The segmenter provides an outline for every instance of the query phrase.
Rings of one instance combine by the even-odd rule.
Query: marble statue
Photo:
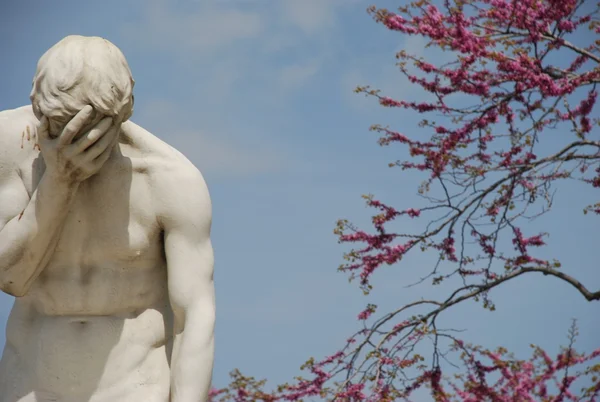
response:
[[[16,298],[6,326],[6,343],[0,363],[0,402],[195,402],[207,400],[213,367],[215,307],[213,277],[213,253],[210,239],[211,201],[201,173],[180,153],[129,119],[133,110],[133,80],[126,58],[113,43],[98,37],[68,36],[49,49],[39,60],[30,97],[32,105],[0,112],[0,289]]]

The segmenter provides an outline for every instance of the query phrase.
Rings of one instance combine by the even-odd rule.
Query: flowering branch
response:
[[[342,401],[377,401],[406,400],[418,389],[427,387],[435,401],[529,401],[598,400],[600,393],[600,348],[585,355],[574,351],[575,327],[570,330],[569,346],[553,358],[537,347],[530,359],[518,360],[502,348],[491,350],[466,344],[454,336],[456,331],[438,327],[439,316],[462,302],[481,302],[487,310],[497,309],[491,298],[494,290],[525,274],[537,272],[568,283],[590,302],[600,300],[600,290],[591,292],[585,284],[563,271],[561,263],[547,254],[546,233],[528,233],[526,223],[551,211],[558,183],[567,180],[600,189],[600,143],[596,105],[600,75],[599,4],[586,12],[583,0],[414,0],[393,12],[373,6],[367,10],[378,23],[402,36],[419,36],[427,40],[427,47],[450,53],[452,62],[436,63],[437,58],[416,57],[403,50],[397,54],[399,72],[425,93],[425,100],[395,99],[367,86],[355,90],[373,98],[382,106],[407,110],[422,115],[419,132],[405,133],[377,125],[370,128],[380,135],[380,146],[401,145],[410,156],[388,164],[423,175],[424,180],[417,190],[423,204],[396,208],[372,196],[365,196],[368,205],[375,210],[370,231],[356,227],[347,220],[340,220],[334,232],[341,243],[353,245],[339,270],[356,279],[365,294],[374,290],[371,280],[383,264],[409,268],[402,258],[417,249],[435,255],[436,261],[413,287],[431,280],[431,286],[449,283],[449,278],[459,278],[462,286],[454,286],[445,300],[416,300],[377,317],[377,306],[370,304],[357,316],[363,328],[350,337],[343,348],[321,361],[310,359],[303,367],[312,377],[279,386],[276,391],[264,392],[262,383],[233,371],[233,382],[229,389],[214,392],[214,400],[297,400],[315,398]],[[420,230],[406,233],[393,230],[392,222],[411,218]],[[600,202],[585,206],[584,213],[600,215]],[[459,356],[462,370],[449,377],[448,370],[459,370],[450,355]],[[586,380],[588,385],[576,394],[574,383]],[[420,353],[424,350],[432,351],[428,360]]]

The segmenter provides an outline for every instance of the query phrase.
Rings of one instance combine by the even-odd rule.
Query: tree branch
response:
[[[560,38],[561,46],[564,46],[572,50],[581,55],[600,63],[600,57],[597,56],[591,53],[586,50],[581,48],[562,38]],[[554,35],[549,32],[542,36],[542,37],[548,40],[555,41],[559,39]]]
[[[524,267],[519,270],[523,272],[539,272],[545,275],[550,275],[556,277],[565,281],[570,284],[574,287],[589,301],[600,300],[600,290],[593,292],[589,291],[581,282],[570,276],[562,272],[555,270],[547,268],[537,267]]]

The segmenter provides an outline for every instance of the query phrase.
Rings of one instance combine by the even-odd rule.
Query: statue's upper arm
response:
[[[210,240],[210,232],[212,213],[212,208],[209,193],[203,178],[199,171],[190,165],[163,172],[164,176],[159,197],[155,198],[159,205],[160,212],[159,220],[164,231],[170,296],[176,312],[177,307],[184,308],[206,299],[209,304],[213,303],[212,297],[213,257],[212,246]]]

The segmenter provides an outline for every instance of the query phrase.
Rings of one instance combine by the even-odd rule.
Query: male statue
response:
[[[133,80],[126,60],[120,50],[106,39],[70,35],[52,47],[39,60],[31,94],[31,106],[0,112],[0,290],[16,297],[6,328],[6,344],[0,364],[0,402],[199,402],[207,399],[212,374],[215,312],[212,249],[210,240],[211,204],[206,185],[199,171],[184,156],[130,120],[133,108]]]

